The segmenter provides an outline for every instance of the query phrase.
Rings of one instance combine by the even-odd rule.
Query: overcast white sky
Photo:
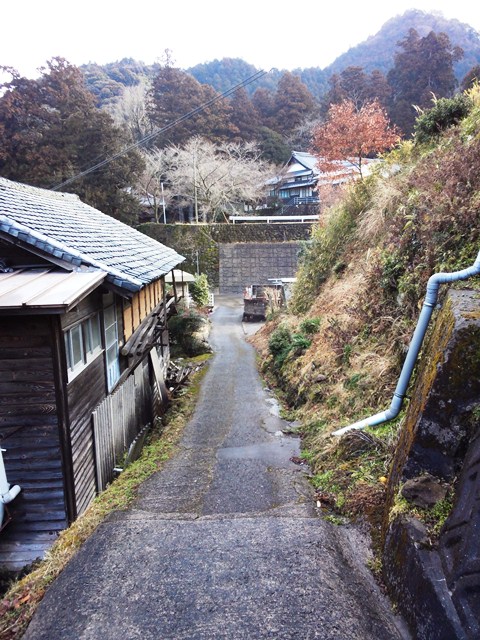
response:
[[[213,0],[116,0],[80,0],[74,3],[69,0],[3,0],[1,10],[0,65],[12,66],[25,75],[35,78],[37,69],[54,56],[61,56],[77,66],[89,62],[105,63],[131,57],[149,64],[160,59],[166,47],[171,50],[176,64],[183,68],[225,57],[239,57],[259,68],[289,69],[328,65],[339,55],[377,32],[388,19],[411,8],[429,11],[440,11],[448,18],[455,18],[480,31],[480,3],[476,0],[352,0],[285,3],[271,0],[241,0],[237,2]]]

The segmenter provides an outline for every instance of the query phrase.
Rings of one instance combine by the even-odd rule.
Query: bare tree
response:
[[[148,107],[149,93],[151,82],[144,78],[139,84],[131,86],[125,86],[122,95],[111,107],[110,113],[117,125],[127,131],[134,142],[138,141],[142,139],[153,131],[153,127],[148,115]]]
[[[228,212],[236,212],[235,205],[247,203],[255,203],[261,201],[266,191],[266,181],[275,173],[275,169],[268,163],[261,159],[261,152],[255,143],[224,143],[217,145],[199,137],[194,137],[183,147],[174,147],[172,151],[173,155],[168,173],[168,178],[173,192],[194,203],[196,220],[200,216],[203,223],[223,219],[227,221]]]
[[[155,222],[165,221],[165,209],[171,199],[171,191],[168,186],[164,187],[171,169],[172,160],[174,156],[173,149],[155,149],[151,151],[143,151],[142,155],[145,163],[145,169],[141,177],[136,186],[136,190],[141,197],[148,205],[153,210]]]

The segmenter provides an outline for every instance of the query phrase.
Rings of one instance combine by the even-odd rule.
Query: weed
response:
[[[339,526],[346,524],[346,520],[345,518],[338,515],[332,514],[327,514],[329,515],[324,515],[323,518],[325,521],[329,522],[334,525]]]
[[[355,390],[359,388],[359,383],[364,377],[365,379],[365,374],[360,373],[356,373],[351,376],[351,377],[344,381],[343,385],[345,389],[350,390]]]
[[[318,332],[322,321],[318,316],[314,318],[307,318],[301,321],[299,326],[300,332],[308,336],[312,335]]]

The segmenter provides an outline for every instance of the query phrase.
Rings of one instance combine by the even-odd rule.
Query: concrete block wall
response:
[[[219,294],[241,294],[245,286],[249,284],[259,284],[266,283],[270,278],[289,277],[295,277],[298,263],[298,256],[302,245],[298,242],[254,243],[220,244],[219,249]]]

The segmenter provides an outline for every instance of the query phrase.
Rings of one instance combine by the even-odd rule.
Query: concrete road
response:
[[[215,354],[206,376],[195,415],[185,431],[179,454],[161,471],[143,485],[135,505],[129,512],[115,514],[95,532],[47,593],[25,635],[25,640],[96,639],[188,640],[199,639],[259,640],[263,639],[382,640],[401,638],[390,610],[367,571],[362,556],[342,530],[316,517],[304,469],[289,460],[298,453],[299,441],[282,433],[285,423],[276,415],[274,399],[264,390],[255,368],[255,354],[245,340],[240,299],[217,299],[211,339]]]

